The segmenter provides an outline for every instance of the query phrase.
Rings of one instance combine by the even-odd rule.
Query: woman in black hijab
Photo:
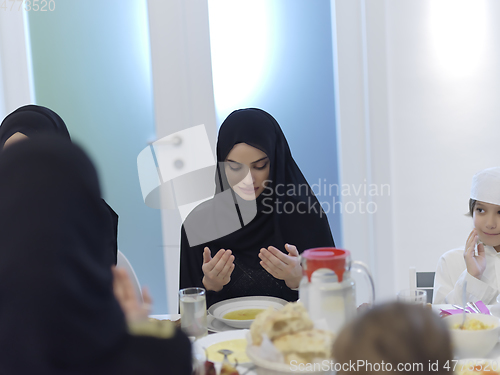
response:
[[[45,135],[57,135],[66,140],[71,142],[70,134],[64,122],[58,114],[51,110],[45,107],[36,105],[27,105],[17,109],[6,117],[3,121],[0,127],[0,151],[12,144],[23,139],[30,139]],[[118,220],[118,216],[112,208],[102,199],[102,203],[106,209],[105,214],[111,222],[112,228],[105,240],[107,244],[107,250],[110,254],[112,263],[116,265],[118,246],[117,242]]]
[[[18,139],[22,139],[22,135],[28,138],[46,134],[57,134],[66,139],[71,140],[68,130],[64,122],[59,115],[48,108],[36,105],[27,105],[19,108],[7,116],[2,123],[0,127],[0,149],[3,149],[7,141],[7,147],[10,143],[10,141],[13,136]]]
[[[104,214],[106,208],[101,204],[99,183],[95,169],[88,158],[80,148],[57,137],[47,138],[40,137],[29,142],[20,142],[8,147],[0,157],[0,262],[0,374],[163,374],[167,371],[176,374],[191,374],[191,356],[189,339],[183,334],[173,329],[165,334],[169,339],[128,335],[124,315],[113,293],[113,278],[104,240],[111,229],[111,224]]]
[[[292,157],[287,141],[277,121],[268,113],[259,109],[243,109],[232,112],[220,127],[217,145],[216,193],[214,198],[201,204],[192,211],[183,224],[181,232],[181,250],[180,287],[204,287],[207,291],[207,306],[226,299],[244,296],[274,296],[290,301],[298,300],[297,290],[302,274],[298,254],[309,248],[335,246],[327,218],[303,175]]]

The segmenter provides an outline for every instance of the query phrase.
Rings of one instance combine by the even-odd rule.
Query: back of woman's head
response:
[[[81,149],[66,140],[57,137],[47,138],[41,137],[13,145],[0,154],[0,261],[0,365],[15,368],[33,365],[65,368],[96,360],[110,350],[125,333],[123,313],[113,295],[110,256],[102,239],[109,230],[110,223],[104,218],[97,175],[92,163]]]
[[[437,375],[450,372],[442,366],[453,359],[449,332],[444,324],[437,315],[427,308],[420,306],[397,303],[392,303],[377,306],[352,322],[341,331],[334,345],[334,353],[335,361],[344,366],[340,373],[354,372],[350,364],[361,364],[356,368],[357,373],[370,374],[413,374],[432,373]],[[429,371],[429,365],[437,363],[439,368],[435,371]]]
[[[70,136],[66,125],[60,116],[49,108],[37,105],[26,105],[17,109],[4,118],[0,126],[0,152],[8,139],[15,134],[20,133],[31,139],[39,136],[58,135],[62,138],[70,140]]]

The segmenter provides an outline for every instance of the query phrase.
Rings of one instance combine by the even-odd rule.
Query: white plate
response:
[[[216,319],[211,315],[209,313],[207,316],[207,328],[209,332],[216,332],[214,333],[220,332],[231,331],[235,329],[236,328],[231,327]]]
[[[242,297],[225,300],[212,305],[208,310],[208,313],[224,324],[236,328],[249,328],[253,320],[231,320],[222,318],[224,315],[230,312],[243,309],[266,309],[271,306],[277,309],[281,309],[284,305],[288,303],[287,301],[279,298],[266,296],[251,296],[247,297]]]
[[[231,327],[216,319],[211,315],[207,313],[207,328],[209,332],[214,332],[214,333],[234,330],[235,328]],[[180,318],[180,314],[164,314],[160,315],[149,315],[150,318],[161,320],[169,320],[176,321]]]
[[[229,331],[223,332],[218,333],[210,334],[200,339],[196,340],[193,344],[193,352],[195,356],[198,360],[205,361],[206,357],[205,349],[216,343],[237,339],[245,339],[247,334],[248,330],[233,330]],[[230,347],[226,349],[231,349]]]

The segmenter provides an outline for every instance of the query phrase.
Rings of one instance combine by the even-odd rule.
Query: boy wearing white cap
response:
[[[463,285],[467,280],[467,301],[474,302],[481,300],[486,304],[496,304],[496,298],[500,292],[500,166],[479,171],[473,178],[469,206],[469,213],[473,219],[474,228],[467,239],[465,249],[456,249],[448,251],[439,259],[435,279],[433,304],[462,304]],[[474,250],[477,243],[477,251]]]

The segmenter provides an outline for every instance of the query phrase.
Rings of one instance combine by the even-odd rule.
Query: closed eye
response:
[[[234,166],[231,164],[229,164],[230,169],[234,171],[238,171],[241,170],[242,166],[241,168],[241,165],[238,165]]]
[[[268,163],[266,163],[261,167],[256,167],[254,168],[258,170],[262,170],[265,169],[268,165]]]

